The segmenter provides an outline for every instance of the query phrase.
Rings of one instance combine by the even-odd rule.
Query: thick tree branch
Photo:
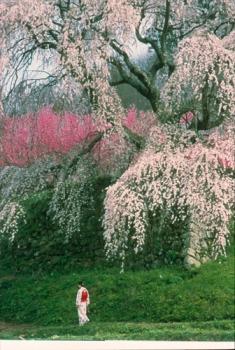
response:
[[[135,29],[135,33],[138,40],[142,43],[151,45],[151,46],[154,50],[157,56],[161,64],[162,62],[162,54],[159,46],[158,45],[157,41],[148,37],[147,36],[143,37],[140,32],[140,28],[143,20],[145,18],[145,14],[144,9],[142,9],[140,19],[138,24],[136,28]]]
[[[147,36],[142,36],[140,32],[140,28],[143,21],[145,17],[145,12],[143,8],[142,8],[139,22],[135,30],[136,36],[139,41],[145,44],[151,45],[157,56],[156,61],[150,66],[149,73],[153,81],[157,72],[166,65],[168,66],[169,70],[169,75],[171,75],[175,67],[171,62],[170,64],[168,57],[166,57],[166,41],[167,37],[170,27],[169,23],[170,17],[170,1],[166,0],[165,10],[164,17],[164,24],[162,29],[155,26],[155,30],[159,31],[160,39],[160,46],[158,41]]]
[[[68,174],[69,170],[75,166],[79,159],[80,158],[90,153],[94,147],[102,138],[104,134],[103,132],[98,132],[100,133],[96,133],[92,136],[91,134],[89,140],[87,141],[80,151],[78,151],[76,147],[70,152],[72,152],[76,155],[72,158],[72,160],[68,157],[66,156],[65,158],[67,165],[64,171],[64,173],[63,175],[65,179],[67,174]],[[76,150],[76,153],[73,152]]]
[[[149,89],[146,88],[140,81],[136,79],[131,75],[127,73],[122,63],[116,59],[115,58],[111,58],[109,61],[111,64],[117,68],[123,82],[124,83],[126,83],[132,86],[133,87],[144,96],[148,98],[149,94]]]
[[[148,75],[135,64],[130,60],[126,52],[117,45],[117,43],[113,40],[110,41],[110,46],[121,56],[123,57],[124,61],[126,64],[131,73],[135,75],[140,81],[147,89],[151,89],[151,82]]]
[[[146,139],[142,136],[139,135],[135,133],[127,127],[125,126],[123,126],[124,132],[124,139],[125,139],[129,142],[135,146],[138,151],[142,150],[144,148],[146,141]]]
[[[109,81],[110,86],[114,86],[113,87],[126,83],[127,83],[129,82],[124,79],[119,79],[121,80],[113,81]]]
[[[164,66],[163,62],[160,62],[156,60],[156,62],[154,62],[151,66],[149,70],[150,75],[152,76],[152,80],[154,80],[157,72],[162,68],[164,67]]]
[[[165,18],[165,19],[162,33],[160,37],[161,48],[163,57],[165,56],[166,42],[166,40],[169,28],[170,10],[170,1],[168,0],[166,0]]]

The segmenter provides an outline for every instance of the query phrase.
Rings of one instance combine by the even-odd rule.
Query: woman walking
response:
[[[89,322],[89,318],[87,316],[87,308],[90,303],[89,293],[87,289],[84,286],[82,281],[80,281],[78,285],[78,290],[76,300],[76,306],[78,311],[79,325],[81,326],[88,322]]]

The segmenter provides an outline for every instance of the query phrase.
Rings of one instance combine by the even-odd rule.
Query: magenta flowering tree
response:
[[[0,166],[17,166],[21,167],[28,166],[39,159],[51,156],[59,162],[64,156],[69,154],[76,158],[81,153],[86,150],[86,145],[92,146],[89,148],[94,158],[102,168],[110,169],[115,166],[115,162],[126,153],[128,154],[128,148],[133,147],[123,136],[120,132],[108,132],[111,125],[103,123],[98,123],[91,115],[79,116],[66,112],[62,115],[56,114],[51,107],[44,107],[36,113],[32,113],[21,117],[6,117],[2,119],[1,124],[0,155]],[[156,117],[151,113],[139,113],[134,109],[130,109],[121,121],[124,127],[138,136],[145,137],[149,132],[152,126],[156,124]],[[106,133],[105,138],[101,139],[104,132]]]
[[[161,215],[163,227],[165,216],[173,225],[179,221],[185,222],[189,228],[186,235],[182,237],[184,244],[183,254],[185,259],[185,263],[189,265],[197,265],[211,258],[215,258],[220,254],[225,254],[226,246],[229,241],[229,234],[228,225],[231,217],[234,201],[233,194],[234,183],[231,176],[234,170],[234,147],[233,143],[234,131],[230,126],[227,130],[221,133],[215,131],[199,140],[194,132],[168,127],[156,127],[152,129],[147,150],[143,151],[136,162],[125,172],[115,184],[108,188],[105,201],[104,230],[107,257],[118,257],[121,261],[123,268],[131,245],[136,253],[143,250],[151,230],[151,218],[157,215]]]
[[[93,123],[92,117],[88,115],[81,117],[68,113],[66,113],[62,116],[55,114],[51,108],[47,107],[42,109],[35,116],[34,114],[23,116],[19,118],[4,118],[2,121],[1,131],[0,166],[6,165],[27,166],[38,159],[50,155],[60,158],[66,154],[77,146],[82,145],[86,141],[98,133],[99,127]]]
[[[51,107],[45,107],[38,112],[18,117],[6,117],[1,120],[0,159],[0,236],[8,237],[10,242],[13,242],[16,235],[19,223],[24,220],[25,212],[20,202],[34,193],[40,193],[48,188],[52,188],[53,194],[49,207],[55,222],[60,225],[66,239],[79,231],[82,208],[87,201],[91,201],[90,194],[92,193],[91,186],[94,177],[100,174],[118,176],[127,168],[137,150],[124,138],[122,133],[114,132],[109,132],[111,125],[103,123],[98,123],[96,119],[89,115],[83,116],[78,116],[72,113],[56,114]],[[132,130],[138,135],[146,134],[156,120],[154,115],[150,113],[138,115],[135,109],[128,111],[127,116],[123,116],[123,123],[128,130]]]

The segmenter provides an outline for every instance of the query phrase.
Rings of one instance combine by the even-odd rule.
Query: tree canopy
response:
[[[201,0],[174,1],[166,0],[101,0],[97,1],[85,0],[41,0],[34,3],[29,0],[2,1],[0,14],[2,35],[1,40],[1,64],[4,81],[4,90],[11,91],[20,80],[25,81],[26,87],[39,79],[29,72],[30,64],[40,57],[45,64],[43,69],[47,71],[41,79],[45,85],[55,85],[60,89],[68,89],[70,97],[75,91],[88,100],[92,109],[107,120],[117,123],[120,112],[120,102],[113,87],[125,83],[133,87],[149,101],[154,112],[160,113],[165,103],[164,97],[172,98],[172,88],[178,91],[177,104],[181,105],[176,111],[183,112],[189,108],[188,103],[192,102],[196,113],[198,129],[206,129],[219,122],[217,116],[216,122],[209,120],[215,109],[221,110],[223,115],[235,110],[231,104],[234,98],[234,54],[231,49],[232,36],[230,34],[234,29],[235,5],[233,0],[214,0],[209,2]],[[114,80],[110,75],[111,66],[115,68],[118,78]],[[145,65],[141,61],[141,56],[145,58]],[[168,108],[165,114],[172,109]],[[193,84],[198,85],[197,90]]]
[[[15,240],[18,225],[26,217],[22,203],[23,198],[50,188],[50,212],[68,240],[79,231],[81,209],[89,200],[92,178],[101,173],[112,177],[112,184],[107,190],[104,205],[103,226],[107,257],[119,257],[124,265],[127,254],[133,249],[138,254],[151,239],[151,235],[158,235],[167,221],[173,232],[179,225],[184,251],[180,253],[188,264],[198,263],[225,253],[229,237],[228,225],[233,213],[232,191],[234,170],[233,145],[235,105],[235,0],[37,0],[2,0],[0,6],[0,127],[0,180],[0,235],[8,237],[11,242]],[[116,89],[124,84],[132,88],[148,101],[151,111],[142,113],[133,109],[125,110]],[[8,181],[9,189],[4,188]]]

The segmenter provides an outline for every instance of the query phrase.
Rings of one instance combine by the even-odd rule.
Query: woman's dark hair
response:
[[[83,281],[79,281],[78,284],[79,285],[83,286]]]

